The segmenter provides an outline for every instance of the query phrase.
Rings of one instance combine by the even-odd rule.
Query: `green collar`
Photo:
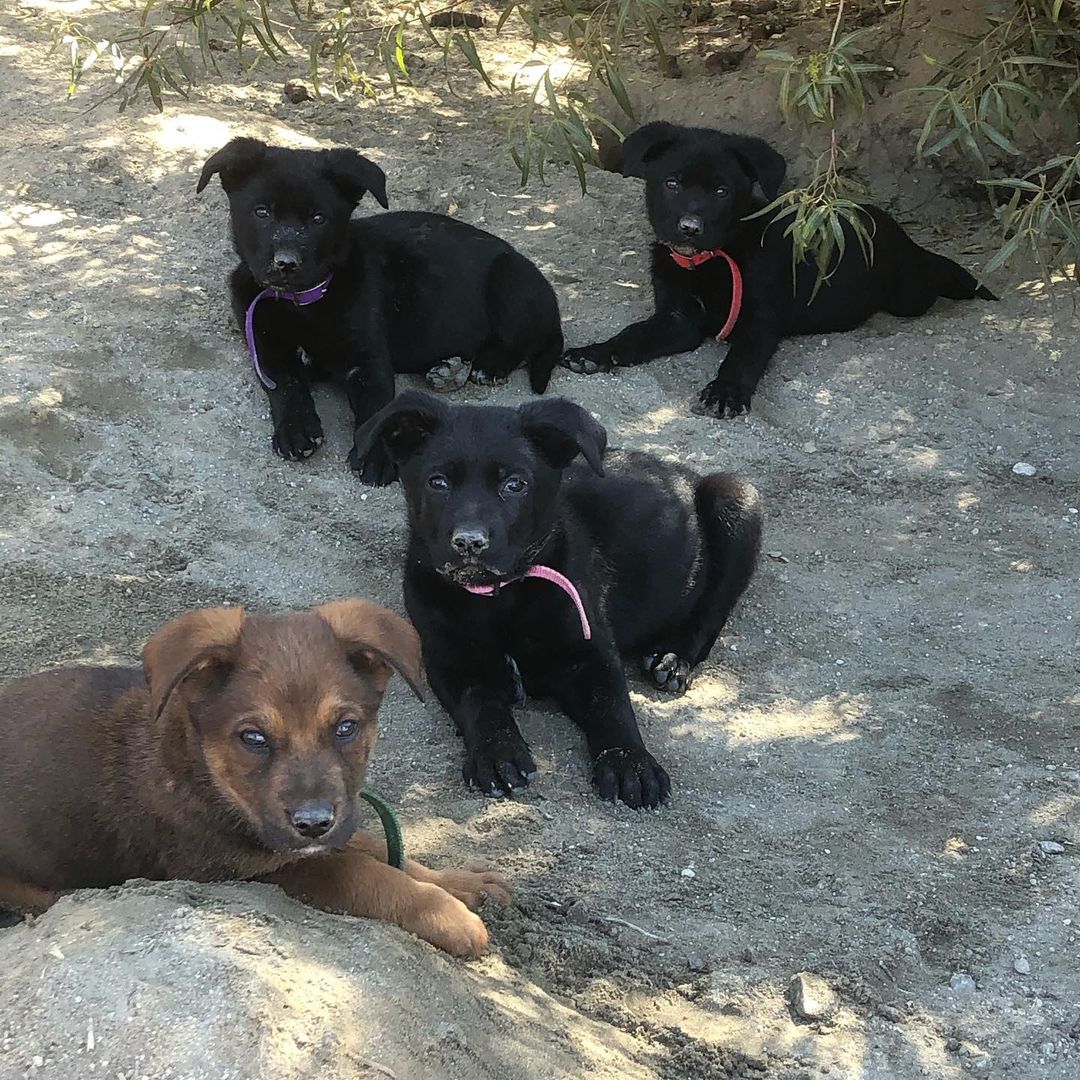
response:
[[[373,807],[380,819],[386,839],[388,863],[401,871],[405,869],[405,855],[403,835],[400,824],[392,807],[383,797],[371,789],[365,788],[360,793],[361,797]]]

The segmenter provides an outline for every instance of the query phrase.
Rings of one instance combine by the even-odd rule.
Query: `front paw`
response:
[[[466,959],[474,959],[484,954],[488,946],[488,932],[482,920],[465,906],[463,902],[437,884],[423,884],[418,886],[419,896],[402,915],[401,922],[402,927],[449,954]]]
[[[501,904],[511,903],[512,895],[509,884],[502,875],[491,869],[480,867],[474,867],[464,870],[453,870],[439,871],[435,883],[466,905],[470,910],[477,911],[485,899],[489,897]]]
[[[752,389],[733,381],[724,379],[719,375],[704,387],[700,394],[701,412],[718,418],[732,417],[748,413],[751,405]]]
[[[477,789],[486,796],[498,797],[507,796],[525,789],[538,774],[536,765],[528,746],[517,730],[497,733],[488,741],[474,747],[467,748],[463,771],[464,780],[469,787]]]
[[[288,413],[274,429],[273,438],[273,451],[286,460],[301,460],[312,455],[323,442],[324,434],[321,422],[312,404]]]
[[[671,786],[667,773],[644,747],[613,747],[601,752],[595,759],[593,779],[602,798],[613,802],[619,799],[632,808],[653,808],[670,800]]]
[[[592,374],[610,371],[614,365],[612,353],[605,345],[595,344],[585,347],[567,350],[563,355],[560,362],[563,366],[579,374]]]
[[[380,487],[392,484],[397,478],[397,466],[391,461],[377,458],[362,460],[355,445],[347,457],[347,467],[358,474],[362,483],[369,486]]]
[[[681,695],[689,689],[693,678],[693,668],[688,662],[672,652],[650,654],[643,658],[642,665],[646,673],[652,680],[658,689],[676,695]]]

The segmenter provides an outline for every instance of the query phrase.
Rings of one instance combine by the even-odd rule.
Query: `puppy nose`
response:
[[[273,260],[274,268],[280,271],[287,272],[296,270],[300,265],[300,258],[298,254],[290,250],[283,250],[275,252]]]
[[[699,235],[702,231],[703,227],[703,223],[700,217],[693,215],[688,215],[681,218],[678,223],[678,227],[681,233],[690,237]]]
[[[454,532],[451,539],[451,544],[458,553],[463,556],[476,556],[488,548],[490,542],[487,532],[478,528],[469,529],[459,529]]]
[[[301,803],[291,814],[290,818],[292,825],[303,837],[316,838],[328,833],[334,824],[335,814],[332,806],[328,801],[314,800],[309,800]]]

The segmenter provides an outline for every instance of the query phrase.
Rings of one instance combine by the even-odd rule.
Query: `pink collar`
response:
[[[581,596],[574,584],[561,573],[549,567],[541,565],[534,565],[525,571],[521,578],[539,578],[555,584],[565,592],[574,603],[580,621],[584,640],[591,640],[591,629]],[[464,585],[465,590],[475,595],[492,596],[496,595],[500,589],[510,582],[493,585]]]
[[[716,257],[721,257],[728,263],[732,276],[732,298],[728,316],[723,326],[716,336],[717,341],[725,341],[734,327],[741,311],[743,296],[743,282],[741,272],[734,258],[724,250],[718,249],[697,252],[690,256],[683,255],[673,250],[669,251],[670,256],[675,263],[683,269],[694,269]]]
[[[322,282],[306,290],[294,292],[268,287],[259,292],[250,303],[245,313],[245,335],[253,367],[260,380],[269,391],[277,388],[277,384],[264,373],[259,360],[254,332],[254,315],[257,304],[264,299],[286,300],[291,301],[298,306],[306,306],[322,299],[326,294],[333,278],[332,274]]]

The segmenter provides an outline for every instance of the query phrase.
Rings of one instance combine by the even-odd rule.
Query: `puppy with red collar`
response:
[[[899,316],[923,316],[938,298],[994,300],[994,295],[958,264],[917,245],[888,213],[871,205],[863,208],[864,225],[872,240],[872,257],[868,260],[854,231],[845,225],[845,243],[820,285],[816,264],[807,258],[793,268],[792,238],[786,231],[787,219],[774,215],[754,216],[780,193],[786,170],[785,159],[762,139],[654,121],[633,132],[623,143],[622,175],[644,179],[648,217],[656,238],[651,257],[655,314],[629,326],[608,340],[565,352],[563,365],[587,375],[692,350],[713,336],[729,348],[716,377],[699,394],[704,411],[719,417],[747,412],[759,382],[784,336],[851,331],[879,310]]]

